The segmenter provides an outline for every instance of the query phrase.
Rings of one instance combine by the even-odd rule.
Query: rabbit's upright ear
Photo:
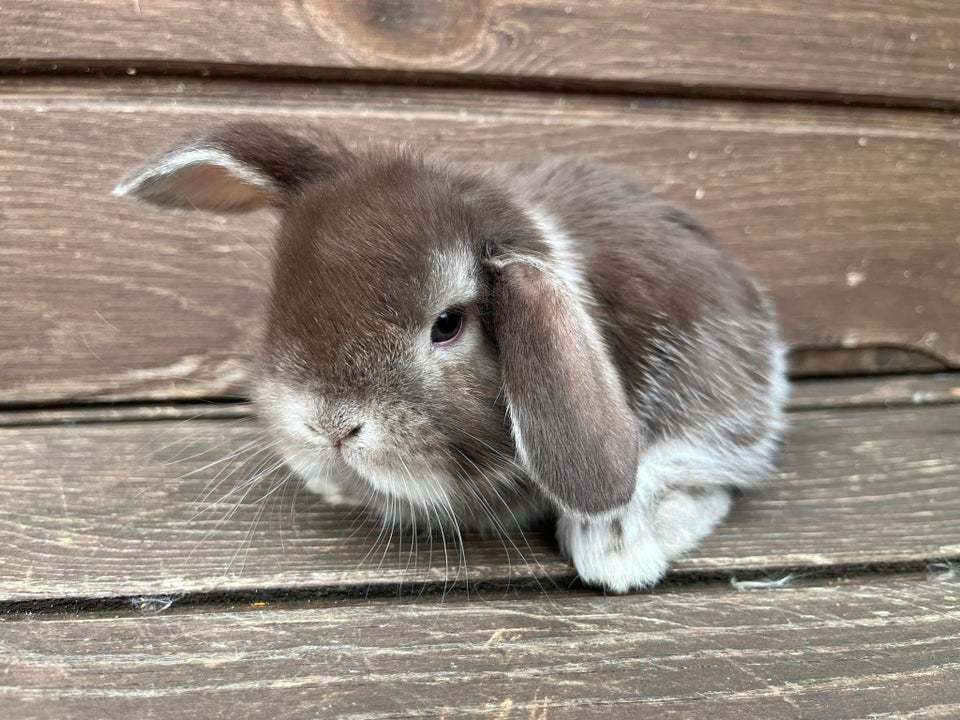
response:
[[[596,325],[573,290],[539,259],[509,259],[494,261],[493,299],[494,331],[499,349],[508,407],[518,454],[534,482],[565,511],[583,515],[597,514],[625,505],[633,494],[638,461],[638,427],[627,401],[622,382]]]
[[[115,196],[127,196],[163,207],[228,212],[243,212],[270,205],[283,205],[288,197],[306,185],[331,176],[352,159],[350,152],[332,136],[318,134],[314,137],[295,135],[261,123],[238,122],[186,140],[130,175],[114,191]]]

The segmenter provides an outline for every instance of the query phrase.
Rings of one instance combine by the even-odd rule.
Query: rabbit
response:
[[[402,146],[353,148],[326,131],[286,129],[256,122],[238,122],[189,138],[127,177],[114,193],[163,207],[228,213],[270,208],[280,211],[263,333],[250,393],[288,465],[307,487],[337,502],[362,503],[386,521],[400,515],[434,526],[520,527],[541,519],[555,520],[558,543],[585,583],[615,594],[650,588],[663,577],[671,560],[695,547],[728,513],[734,492],[770,476],[787,394],[784,351],[770,299],[692,215],[613,168],[570,157],[548,157],[536,162],[469,167]]]

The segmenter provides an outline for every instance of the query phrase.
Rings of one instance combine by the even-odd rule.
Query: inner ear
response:
[[[130,175],[114,191],[114,195],[131,197],[163,207],[228,212],[246,211],[270,205],[283,205],[290,196],[310,184],[326,180],[353,161],[354,156],[336,137],[321,131],[290,132],[259,122],[239,122],[223,126],[203,135],[187,139]]]
[[[149,165],[119,185],[114,191],[115,196],[130,196],[162,207],[187,208],[215,211],[246,211],[278,203],[280,191],[277,183],[253,167],[245,166],[224,151],[208,148],[193,148],[171,153],[155,164]]]

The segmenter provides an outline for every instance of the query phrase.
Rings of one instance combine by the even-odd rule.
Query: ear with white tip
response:
[[[628,504],[634,492],[638,462],[639,444],[637,421],[629,407],[621,380],[593,320],[565,284],[537,259],[494,260],[493,298],[494,332],[498,344],[509,413],[520,459],[538,487],[564,511],[580,516],[601,514]]]
[[[318,134],[312,137],[297,135],[260,123],[241,122],[224,126],[205,135],[188,139],[125,178],[112,193],[116,196],[129,197],[163,207],[228,212],[242,212],[272,205],[282,205],[288,197],[310,183],[320,181],[336,173],[353,156],[341,143],[330,135]]]

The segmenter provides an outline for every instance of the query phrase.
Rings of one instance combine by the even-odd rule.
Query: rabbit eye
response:
[[[456,339],[461,333],[463,326],[463,315],[457,311],[451,310],[440,314],[436,320],[431,330],[431,341],[434,343],[448,343]]]

